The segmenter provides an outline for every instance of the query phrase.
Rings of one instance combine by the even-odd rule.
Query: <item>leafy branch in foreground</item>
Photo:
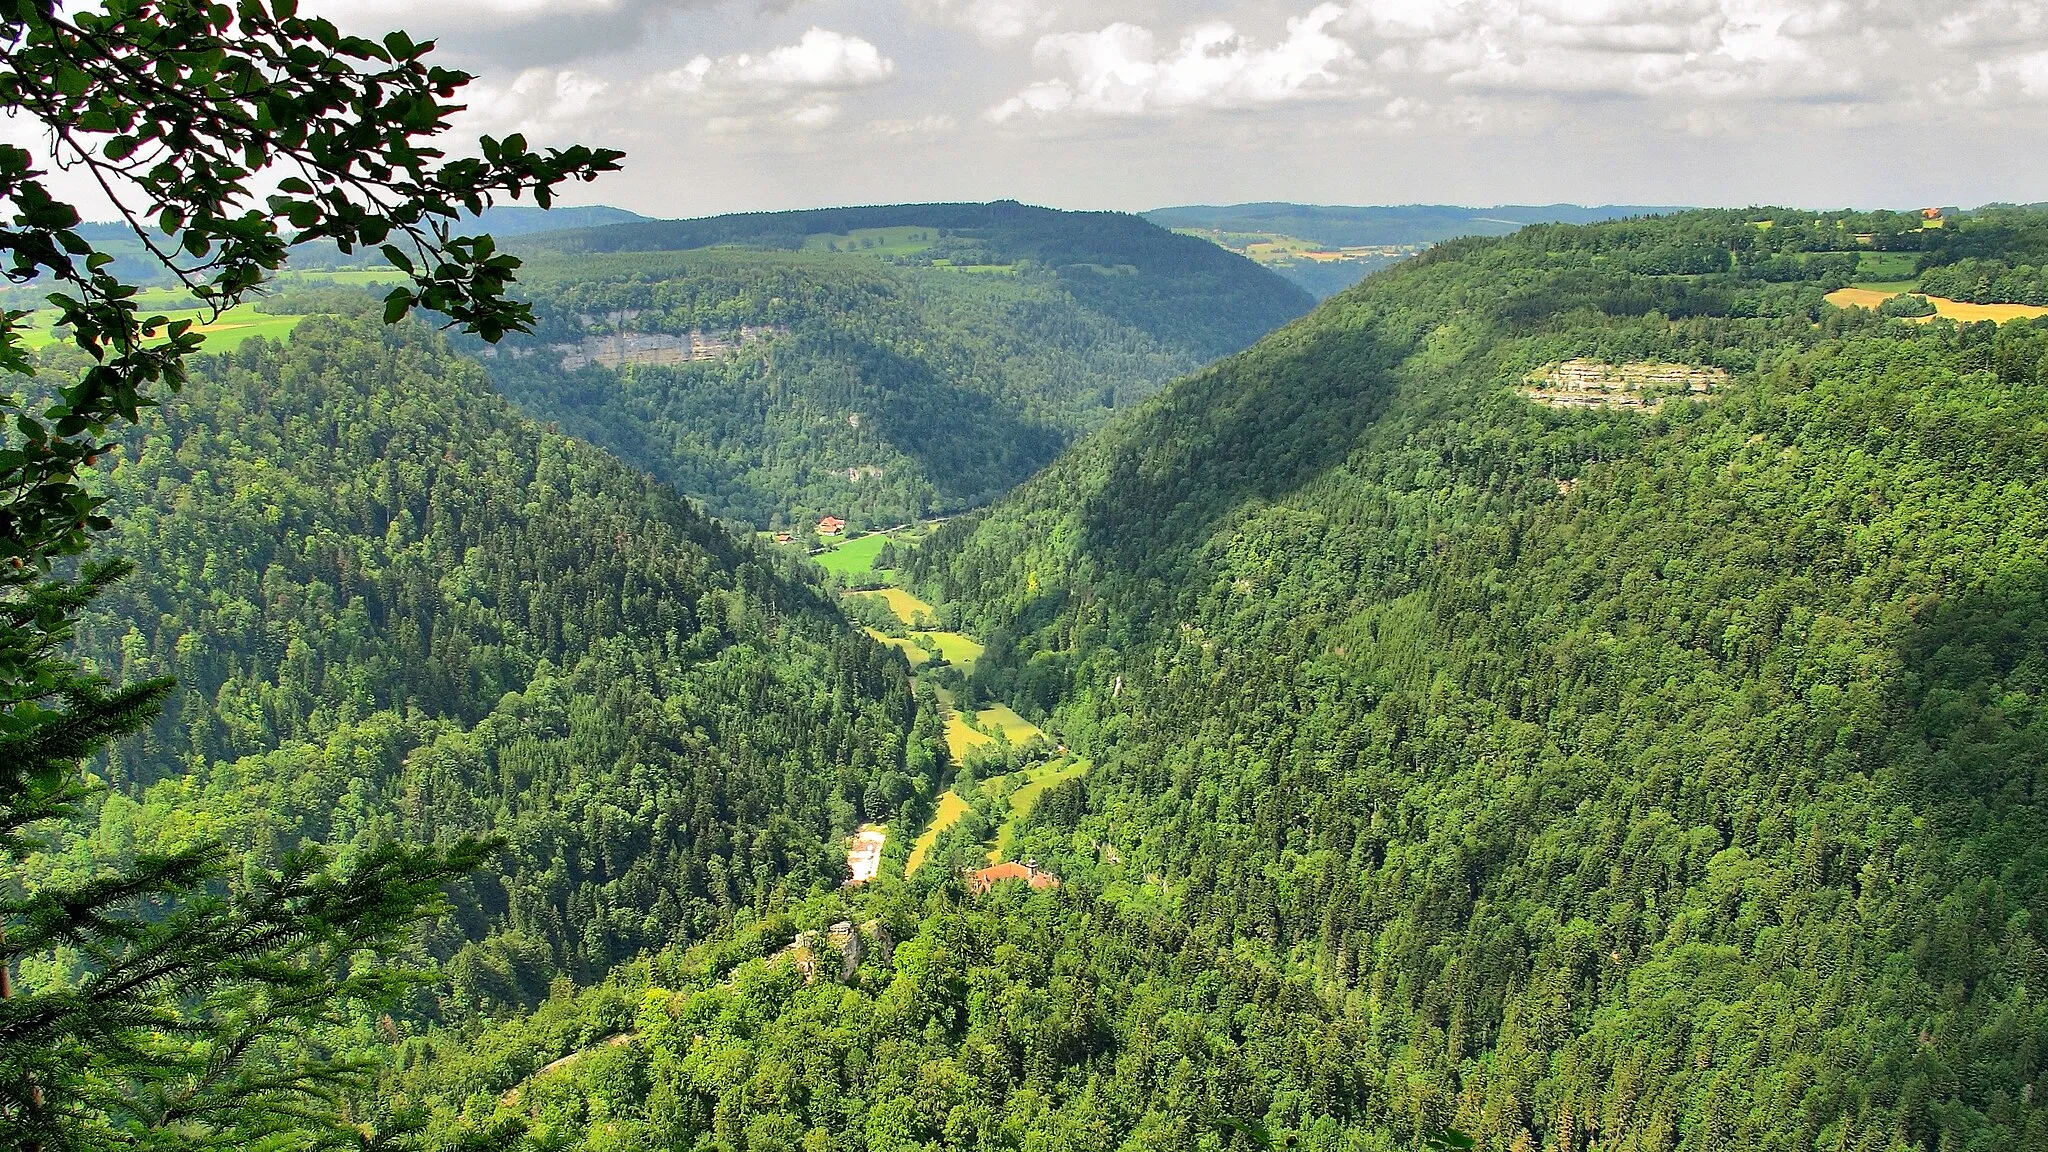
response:
[[[93,795],[81,763],[102,745],[147,723],[171,687],[161,680],[115,688],[66,657],[72,621],[125,568],[100,562],[63,572],[110,523],[83,477],[121,427],[185,381],[185,359],[202,345],[191,322],[147,314],[108,254],[84,238],[78,208],[57,198],[28,150],[0,146],[0,271],[17,284],[41,284],[87,368],[62,388],[40,385],[23,310],[0,312],[0,370],[18,382],[0,393],[0,869],[0,1146],[48,1150],[107,1143],[154,1148],[308,1146],[343,1138],[326,1093],[353,1069],[301,1041],[311,1025],[346,1006],[389,995],[399,978],[357,963],[356,954],[385,947],[437,906],[440,883],[477,863],[482,845],[378,849],[343,867],[308,852],[229,885],[223,848],[208,842],[137,860],[118,872],[27,892],[21,863]],[[529,194],[545,208],[560,185],[617,169],[620,153],[581,146],[535,153],[520,137],[481,140],[479,157],[450,159],[437,146],[470,76],[427,63],[431,48],[396,31],[375,42],[298,13],[296,1],[109,0],[85,11],[49,0],[0,2],[0,110],[36,121],[57,167],[89,175],[154,259],[217,315],[269,280],[298,242],[377,247],[411,279],[386,300],[389,320],[426,307],[491,341],[530,324],[530,312],[504,295],[519,264],[483,237],[456,234],[462,216]],[[36,955],[65,973],[16,988],[19,962]]]

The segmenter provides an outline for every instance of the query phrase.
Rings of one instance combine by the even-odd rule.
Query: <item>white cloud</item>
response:
[[[2011,62],[2010,71],[2022,93],[2030,97],[2048,98],[2048,52],[2040,52],[2021,57]]]
[[[959,121],[951,115],[935,114],[914,118],[877,120],[868,125],[868,131],[875,135],[887,137],[907,137],[951,132],[959,127]]]
[[[686,85],[716,88],[751,89],[775,92],[804,91],[840,91],[876,85],[887,81],[894,73],[897,65],[869,41],[813,26],[795,44],[779,47],[760,55],[740,54],[713,59],[700,54],[682,70]]]
[[[679,68],[657,73],[606,78],[576,69],[528,68],[503,86],[480,81],[467,92],[468,111],[458,125],[461,130],[501,134],[518,129],[541,142],[575,138],[601,143],[628,142],[666,133],[678,115],[695,120],[712,133],[753,131],[780,126],[804,131],[824,127],[841,119],[846,94],[889,82],[898,65],[865,39],[813,26],[794,43],[759,52],[696,56]]]
[[[989,112],[997,122],[1032,113],[1041,116],[1067,112],[1103,116],[1134,116],[1192,108],[1249,107],[1327,95],[1341,89],[1340,68],[1354,57],[1353,49],[1329,30],[1347,11],[1340,5],[1327,2],[1287,22],[1285,38],[1267,48],[1253,45],[1230,24],[1218,21],[1199,25],[1187,32],[1172,52],[1160,53],[1151,30],[1129,23],[1114,23],[1097,31],[1047,35],[1038,41],[1033,54],[1042,62],[1064,65],[1069,75],[1032,84]]]
[[[997,44],[1016,40],[1030,33],[1044,30],[1058,16],[1058,5],[1048,0],[911,0],[910,9],[921,17],[968,29],[987,42]]]
[[[451,16],[524,18],[549,13],[557,14],[608,13],[635,6],[619,0],[434,0],[435,15]],[[348,26],[366,26],[371,22],[403,21],[420,15],[421,7],[417,0],[314,0],[301,6],[307,14],[323,16]]]
[[[469,109],[457,123],[463,131],[502,135],[516,130],[540,140],[558,139],[584,131],[602,119],[613,97],[613,86],[596,77],[570,69],[527,68],[508,84],[500,85],[478,80],[466,91],[464,101]]]
[[[843,112],[842,94],[887,83],[895,74],[898,65],[867,40],[813,26],[795,43],[758,54],[744,53],[717,57],[698,55],[681,68],[654,78],[642,92],[651,101],[679,96],[717,113],[705,122],[715,132],[749,131],[763,122],[779,122],[803,129],[817,129],[837,121]]]

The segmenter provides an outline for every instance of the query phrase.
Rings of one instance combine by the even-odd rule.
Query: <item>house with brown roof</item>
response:
[[[817,535],[829,537],[842,535],[847,525],[845,521],[835,516],[826,516],[819,521],[817,528]]]
[[[1009,881],[1023,881],[1034,889],[1046,889],[1058,887],[1060,883],[1057,877],[1037,867],[1034,859],[1021,864],[1014,861],[1005,862],[971,873],[969,877],[969,889],[976,895],[984,894],[997,884]]]

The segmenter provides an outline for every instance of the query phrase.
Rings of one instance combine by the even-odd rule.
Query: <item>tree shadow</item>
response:
[[[1107,474],[1085,499],[1080,514],[1083,554],[1104,573],[1186,584],[1200,545],[1249,501],[1280,499],[1345,461],[1366,429],[1384,414],[1395,387],[1395,369],[1410,351],[1365,331],[1324,329],[1282,333],[1251,351],[1193,377],[1170,391],[1121,436],[1122,449],[1107,460]]]

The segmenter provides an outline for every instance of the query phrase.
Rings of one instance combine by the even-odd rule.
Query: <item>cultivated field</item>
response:
[[[2048,307],[2011,304],[1977,304],[1954,301],[1928,295],[1939,317],[1966,323],[1988,321],[2002,323],[2018,319],[2035,319],[2048,315]],[[1868,287],[1852,287],[1843,289],[1829,295],[1826,301],[1839,307],[1875,310],[1898,292]],[[1919,320],[1930,320],[1934,317],[1926,317]]]
[[[970,810],[965,800],[956,792],[950,789],[940,795],[933,820],[915,842],[905,865],[905,877],[913,875],[921,868],[939,837]]]
[[[1009,795],[1010,814],[998,831],[997,840],[988,857],[990,864],[998,863],[1005,858],[1018,830],[1033,811],[1039,799],[1053,786],[1086,774],[1091,766],[1089,760],[1071,756],[1022,773],[1026,780]]]
[[[929,248],[940,239],[939,229],[925,226],[901,226],[858,230],[843,234],[814,234],[806,238],[803,248],[804,252],[841,252],[883,256],[913,255]]]
[[[815,557],[816,562],[828,571],[845,576],[865,575],[873,572],[875,561],[890,538],[882,533],[873,533],[844,543]]]
[[[904,624],[913,628],[927,628],[937,622],[938,613],[936,608],[908,592],[898,588],[886,588],[877,590],[848,593],[849,597],[868,597],[881,599]]]
[[[980,727],[988,731],[1000,732],[1013,747],[1021,747],[1035,739],[1041,738],[1045,735],[1038,727],[1022,717],[1006,705],[998,703],[978,713],[977,718]]]
[[[872,628],[862,629],[874,640],[903,652],[911,667],[915,669],[929,662],[932,658],[929,653],[909,639],[891,636]]]
[[[205,322],[209,314],[193,307],[191,299],[183,294],[144,292],[138,298],[144,319],[160,314],[168,321],[189,320],[194,322],[194,330],[206,336],[203,352],[233,351],[250,338],[259,336],[281,341],[304,319],[303,315],[276,315],[257,311],[253,305],[241,305],[227,311],[217,321]],[[38,349],[59,342],[53,328],[59,314],[52,307],[35,311],[28,319],[22,334],[24,347]]]

